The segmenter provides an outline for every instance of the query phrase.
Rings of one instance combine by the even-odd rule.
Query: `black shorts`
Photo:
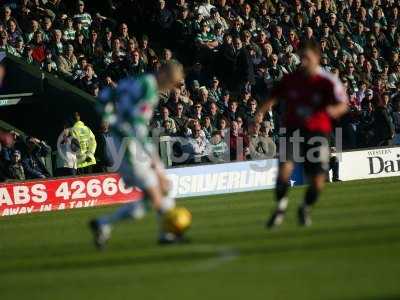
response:
[[[329,170],[330,153],[329,140],[327,135],[323,133],[313,132],[298,129],[288,131],[286,135],[280,138],[279,145],[280,143],[279,156],[280,162],[290,161],[296,163],[304,163],[304,167],[305,173],[309,176],[313,176],[322,174],[328,172]]]

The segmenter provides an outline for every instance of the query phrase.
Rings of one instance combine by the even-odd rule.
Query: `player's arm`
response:
[[[154,149],[154,147],[153,146],[151,150],[148,146],[146,151],[150,157],[151,161],[151,166],[154,170],[157,175],[159,182],[161,190],[164,194],[166,194],[170,191],[171,187],[171,183],[169,179],[167,178],[164,165],[159,156]]]
[[[288,80],[288,75],[286,75],[279,81],[274,83],[274,84],[271,90],[267,83],[268,82],[264,82],[261,87],[261,93],[260,97],[263,102],[259,105],[258,112],[262,115],[263,119],[265,115],[268,112],[271,107],[271,106],[276,104],[283,98],[285,98],[286,84]]]
[[[326,108],[326,110],[329,115],[332,119],[338,119],[342,116],[348,111],[349,107],[348,105],[349,99],[345,89],[343,85],[340,81],[340,80],[336,78],[334,79],[333,80],[333,103],[328,105]]]
[[[163,193],[167,194],[171,187],[171,183],[170,182],[166,176],[165,172],[165,168],[163,163],[160,158],[153,144],[145,143],[144,146],[145,151],[147,152],[151,159],[151,165],[152,167],[155,171],[158,177],[160,185],[160,187]]]
[[[164,165],[160,159],[157,149],[152,142],[152,140],[149,136],[149,127],[145,118],[137,117],[134,122],[133,127],[135,132],[134,139],[148,156],[150,159],[151,166],[157,175],[161,190],[166,195],[170,189],[171,185],[165,174]],[[153,203],[153,204],[156,209],[159,204]]]
[[[263,117],[263,119],[266,113],[267,113],[269,109],[272,105],[276,104],[277,100],[277,98],[275,97],[269,97],[260,105],[258,111]]]
[[[345,114],[348,110],[348,106],[347,102],[340,102],[330,105],[328,105],[326,109],[329,115],[332,119],[338,119]]]
[[[148,120],[151,119],[154,106],[156,102],[155,97],[157,97],[157,92],[154,85],[150,84],[147,84],[146,92],[144,97],[140,102],[137,108],[140,113],[138,115],[135,119],[133,127],[135,132],[135,138],[139,143],[150,158],[152,167],[155,171],[159,179],[160,186],[163,192],[166,193],[170,190],[170,183],[166,177],[164,169],[164,165],[160,159],[157,149],[152,142],[152,140],[149,136],[149,124]]]

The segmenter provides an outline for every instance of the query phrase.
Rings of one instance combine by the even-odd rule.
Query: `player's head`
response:
[[[174,60],[170,60],[170,61],[163,63],[157,73],[157,77],[158,85],[160,90],[169,90],[179,85],[182,81],[184,77],[184,74],[182,65],[178,62]]]
[[[300,52],[301,62],[301,66],[303,70],[310,74],[315,73],[320,65],[320,61],[321,57],[319,45],[317,43],[313,42],[305,42],[305,43],[301,45]]]

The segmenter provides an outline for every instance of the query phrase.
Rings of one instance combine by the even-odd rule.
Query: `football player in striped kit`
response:
[[[126,146],[118,171],[127,186],[138,187],[143,191],[143,199],[124,205],[111,214],[100,217],[91,221],[90,225],[94,236],[95,245],[100,249],[104,247],[111,236],[111,229],[114,224],[125,219],[141,219],[145,214],[150,203],[158,213],[160,220],[160,230],[159,243],[174,243],[182,240],[181,236],[164,230],[161,224],[163,215],[175,207],[175,200],[170,194],[170,183],[165,174],[163,165],[149,138],[149,124],[153,116],[153,112],[159,102],[158,91],[171,89],[177,86],[183,78],[183,68],[178,62],[172,61],[163,64],[155,76],[151,75],[145,75],[135,78],[127,78],[120,81],[116,89],[106,88],[99,94],[99,109],[104,121],[109,123],[111,132],[114,138],[116,149]]]

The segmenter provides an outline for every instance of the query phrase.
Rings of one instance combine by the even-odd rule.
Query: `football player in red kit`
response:
[[[287,194],[289,187],[289,181],[296,162],[304,162],[304,169],[309,178],[309,186],[306,192],[304,199],[298,210],[299,224],[305,226],[312,225],[309,213],[312,205],[317,201],[318,197],[324,186],[329,165],[329,146],[328,137],[332,131],[332,121],[339,118],[346,113],[348,99],[345,89],[339,80],[331,74],[323,70],[320,66],[320,53],[318,45],[314,43],[305,43],[300,49],[301,64],[298,70],[286,76],[275,86],[266,102],[261,106],[260,111],[264,116],[271,102],[278,103],[281,110],[281,131],[285,130],[285,137],[280,139],[279,145],[280,149],[279,154],[280,163],[276,186],[276,195],[277,205],[272,215],[267,222],[266,226],[270,228],[280,225],[283,221],[288,202]]]

